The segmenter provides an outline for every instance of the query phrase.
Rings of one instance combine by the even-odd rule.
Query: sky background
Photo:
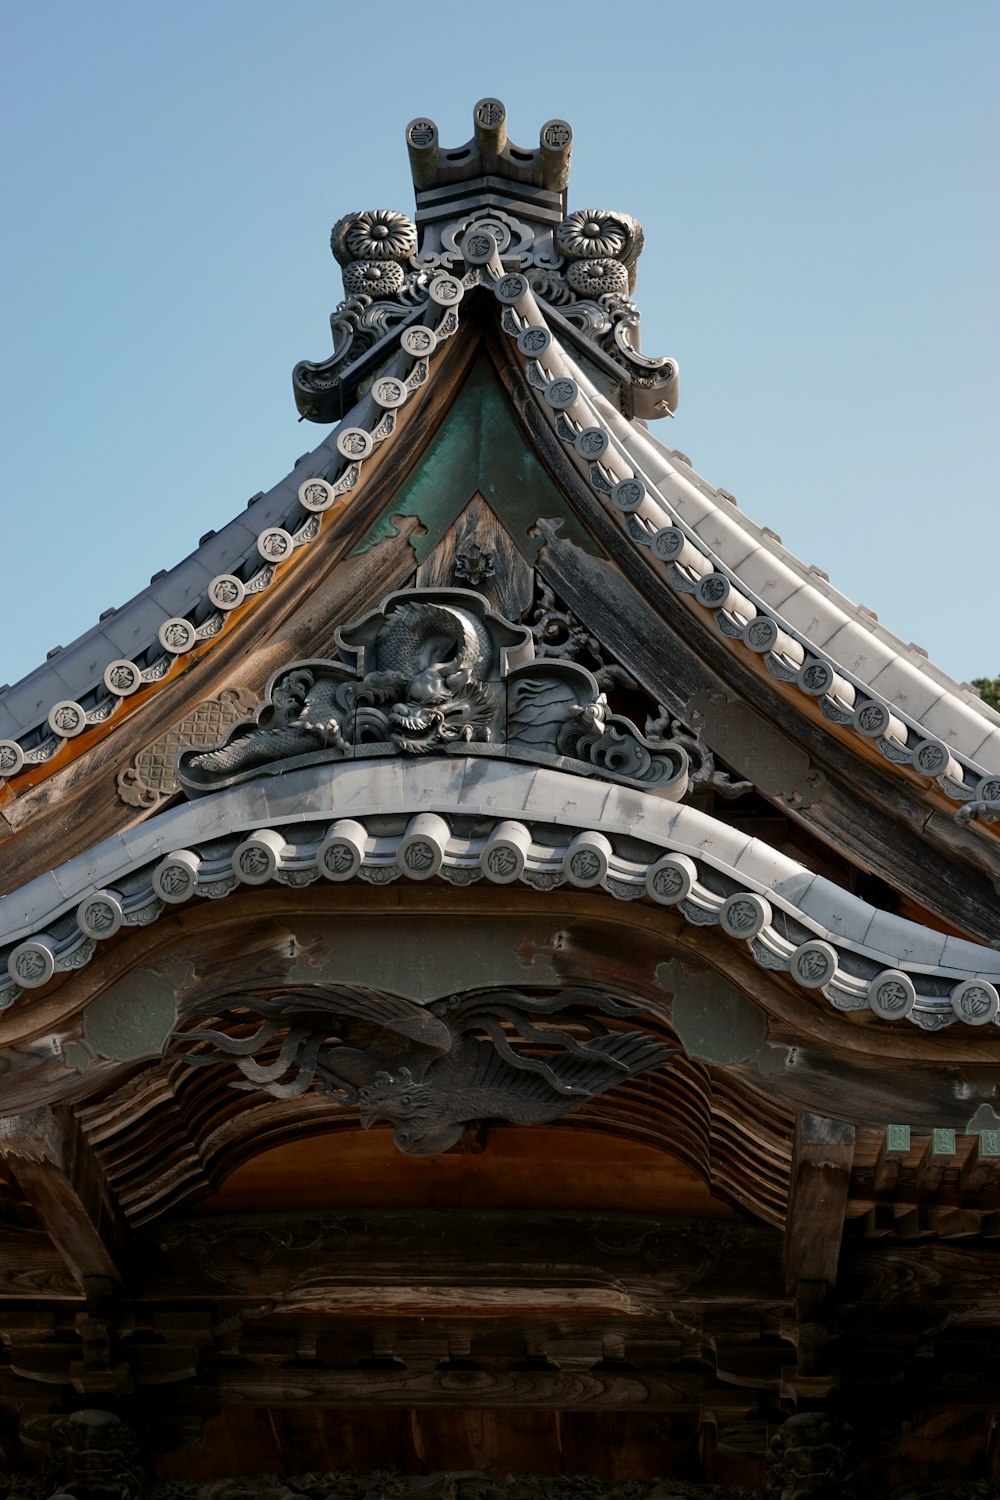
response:
[[[297,422],[289,377],[294,362],[330,353],[329,314],[343,292],[327,243],[331,222],[350,210],[381,206],[413,211],[403,127],[419,113],[435,119],[446,147],[470,138],[472,104],[486,94],[505,100],[511,139],[533,147],[543,121],[560,115],[575,128],[569,208],[604,207],[632,213],[647,232],[637,290],[646,353],[673,355],[681,365],[681,408],[656,431],[803,559],[960,680],[1000,672],[996,601],[998,441],[998,1],[810,0],[504,6],[349,4],[334,0],[55,0],[32,6],[2,4],[0,177],[6,229],[0,239],[4,630],[0,677],[12,683],[183,556],[322,439],[322,429]]]

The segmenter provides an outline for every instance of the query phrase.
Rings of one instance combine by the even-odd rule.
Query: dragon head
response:
[[[388,716],[391,738],[400,750],[413,754],[429,753],[454,740],[484,741],[490,738],[495,705],[492,692],[486,684],[471,677],[467,669],[449,670],[448,664],[435,664],[426,668],[410,679],[406,691],[408,696],[395,704]]]
[[[395,1143],[405,1154],[428,1155],[445,1151],[460,1139],[465,1122],[449,1119],[447,1095],[433,1089],[425,1082],[415,1082],[409,1069],[402,1067],[396,1075],[379,1071],[371,1084],[362,1088],[359,1093],[361,1125],[368,1130],[375,1122],[384,1121],[392,1124]]]

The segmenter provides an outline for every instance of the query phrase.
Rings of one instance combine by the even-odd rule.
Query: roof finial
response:
[[[507,136],[507,111],[501,100],[488,96],[478,101],[473,110],[473,137],[462,146],[450,149],[440,147],[437,125],[427,117],[418,117],[405,128],[417,205],[417,223],[453,216],[456,202],[476,193],[480,200],[487,190],[498,206],[515,210],[521,216],[555,223],[565,215],[573,130],[561,119],[548,120],[541,128],[538,148],[519,148]],[[444,193],[442,189],[459,184],[467,185],[467,193]]]

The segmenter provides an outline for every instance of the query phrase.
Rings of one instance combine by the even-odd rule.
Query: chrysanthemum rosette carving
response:
[[[393,298],[404,289],[406,279],[405,264],[417,249],[417,230],[413,222],[399,211],[385,209],[350,213],[337,221],[331,233],[331,250],[343,269],[345,294],[349,297],[366,296],[373,299]]]
[[[387,260],[364,259],[350,262],[343,270],[344,289],[347,296],[365,295],[374,298],[393,297],[404,289],[406,279],[403,267],[396,262]]]
[[[417,232],[415,224],[401,212],[385,209],[349,213],[338,220],[331,233],[331,248],[336,259],[343,267],[360,260],[393,261],[401,264],[406,262],[417,250]]]
[[[629,290],[629,272],[621,262],[608,258],[596,258],[573,262],[567,272],[567,281],[572,289],[583,296],[592,298],[610,294],[625,296]]]
[[[636,262],[643,246],[643,232],[640,224],[631,216],[602,209],[587,209],[572,213],[558,226],[554,237],[557,250],[571,262],[616,263],[625,268],[628,290],[634,286]]]

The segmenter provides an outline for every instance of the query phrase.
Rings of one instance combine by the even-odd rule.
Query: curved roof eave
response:
[[[158,644],[158,632],[167,620],[188,615],[207,603],[207,592],[215,577],[238,574],[250,564],[256,572],[265,565],[257,550],[257,539],[266,528],[285,526],[297,506],[299,475],[323,472],[336,457],[337,428],[324,441],[297,461],[296,467],[270,489],[252,497],[244,510],[217,532],[211,533],[184,559],[158,576],[125,604],[102,615],[99,622],[16,683],[0,691],[0,738],[17,739],[43,729],[53,704],[61,700],[84,701],[101,689],[108,664],[120,658],[140,663],[154,650],[162,656],[165,649]]]
[[[75,736],[109,724],[133,692],[165,682],[180,658],[222,634],[229,612],[254,596],[264,597],[281,563],[318,536],[325,516],[337,514],[358,483],[364,462],[390,438],[396,424],[396,407],[378,403],[366,392],[316,448],[301,456],[291,472],[269,490],[252,497],[245,511],[217,532],[208,534],[194,551],[172,569],[154,577],[148,587],[14,685],[0,692],[0,786],[8,780],[16,790],[19,773],[43,770]],[[429,360],[414,360],[395,347],[386,351],[379,379],[390,378],[408,398],[429,379]],[[438,320],[438,338],[448,338],[459,328],[456,313],[449,307]]]
[[[754,594],[767,589],[769,609],[809,641],[809,645],[874,694],[892,704],[927,732],[991,771],[1000,770],[1000,717],[968,683],[958,683],[932,661],[920,646],[902,641],[869,610],[841,593],[822,570],[801,560],[782,545],[780,537],[741,512],[728,493],[711,488],[684,456],[660,444],[653,435],[632,425],[630,441],[637,455],[676,480],[688,480],[698,499],[687,490],[675,498],[678,512],[699,537],[710,540],[717,557]],[[857,660],[857,642],[868,647],[867,661]]]
[[[359,879],[379,884],[402,877],[420,880],[436,875],[461,885],[482,878],[507,885],[513,879],[543,892],[563,883],[602,890],[617,900],[649,899],[698,927],[712,926],[746,947],[761,969],[785,974],[802,991],[820,993],[834,1010],[871,1012],[884,1021],[908,1019],[927,1032],[961,1021],[1000,1024],[1000,953],[876,908],[764,843],[695,808],[555,769],[466,753],[441,757],[372,757],[318,764],[232,786],[168,810],[126,834],[117,834],[0,900],[0,1009],[9,1008],[62,972],[83,967],[121,927],[143,926],[195,896],[221,898],[244,885]],[[488,856],[497,839],[509,841],[512,823],[523,829],[519,868],[500,872]],[[437,850],[433,862],[409,865],[407,819],[419,819],[419,838]],[[581,846],[603,852],[580,873],[574,859]],[[386,833],[386,815],[400,822],[396,833]],[[240,859],[252,845],[254,859]]]
[[[818,702],[826,718],[874,744],[886,759],[938,785],[966,818],[1000,798],[1000,719],[967,684],[959,684],[933,665],[918,647],[903,644],[867,610],[842,596],[822,573],[785,550],[777,536],[741,514],[733,501],[699,477],[685,458],[656,443],[642,424],[627,420],[598,387],[566,340],[555,334],[545,306],[523,277],[503,278],[524,284],[521,296],[502,295],[501,327],[515,344],[529,327],[545,328],[550,340],[535,358],[517,349],[536,401],[584,477],[612,511],[618,509],[633,543],[673,587],[692,596],[737,648],[760,655],[772,676]]]

